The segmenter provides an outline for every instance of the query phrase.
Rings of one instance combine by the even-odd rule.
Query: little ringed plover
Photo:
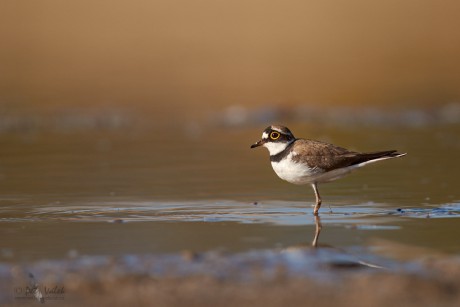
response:
[[[314,208],[314,214],[317,215],[321,205],[321,198],[318,191],[318,184],[333,181],[343,177],[353,170],[374,162],[403,156],[407,153],[399,153],[395,150],[382,151],[366,153],[361,153],[348,150],[344,148],[323,142],[305,139],[297,139],[286,126],[273,125],[266,128],[262,134],[262,139],[250,146],[253,148],[261,146],[268,148],[271,164],[276,174],[282,179],[294,184],[310,184],[314,191],[316,198],[316,204]]]

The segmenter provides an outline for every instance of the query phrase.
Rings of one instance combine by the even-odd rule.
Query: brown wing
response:
[[[303,139],[300,139],[295,142],[293,150],[298,154],[292,158],[296,161],[305,163],[311,167],[318,167],[326,171],[337,169],[384,157],[391,157],[398,155],[395,150],[366,153],[360,153],[347,150],[347,149],[323,142]]]

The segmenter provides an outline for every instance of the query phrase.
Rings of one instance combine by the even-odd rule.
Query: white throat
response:
[[[263,146],[267,148],[271,156],[275,155],[281,152],[286,149],[286,148],[289,144],[290,143],[274,142],[268,142],[263,145]]]

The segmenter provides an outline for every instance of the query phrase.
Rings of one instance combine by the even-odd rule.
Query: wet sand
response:
[[[345,279],[339,284],[324,284],[308,279],[281,279],[268,282],[246,283],[222,282],[204,277],[160,280],[152,280],[136,277],[103,284],[98,283],[86,285],[75,289],[81,294],[80,302],[86,305],[101,306],[125,306],[135,302],[139,306],[234,306],[238,305],[255,306],[305,305],[322,306],[459,306],[460,298],[458,294],[460,290],[459,275],[456,280],[432,280],[411,275],[389,274],[380,274],[372,276],[359,276]]]
[[[349,306],[460,306],[460,259],[450,257],[434,258],[404,263],[382,261],[377,265],[361,260],[361,256],[351,256],[341,251],[325,247],[315,248],[293,248],[274,251],[261,251],[228,255],[213,252],[204,254],[197,254],[189,251],[179,254],[160,256],[127,256],[119,258],[85,257],[55,262],[37,262],[28,266],[6,265],[0,266],[1,277],[0,286],[1,291],[0,302],[9,305],[21,305],[25,303],[38,303],[32,295],[21,299],[17,289],[35,283],[41,291],[46,303],[62,306],[172,306],[278,306],[282,305]],[[62,289],[62,293],[45,293],[46,288]],[[29,275],[30,271],[34,272],[33,283]]]

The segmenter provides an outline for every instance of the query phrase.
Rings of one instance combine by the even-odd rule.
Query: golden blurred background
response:
[[[427,0],[351,1],[206,0],[64,1],[40,0],[36,1],[4,1],[0,4],[1,36],[0,61],[0,108],[43,111],[69,107],[119,107],[163,114],[190,114],[219,109],[236,104],[246,106],[283,105],[344,106],[371,105],[380,107],[389,106],[429,107],[460,101],[460,2]]]

